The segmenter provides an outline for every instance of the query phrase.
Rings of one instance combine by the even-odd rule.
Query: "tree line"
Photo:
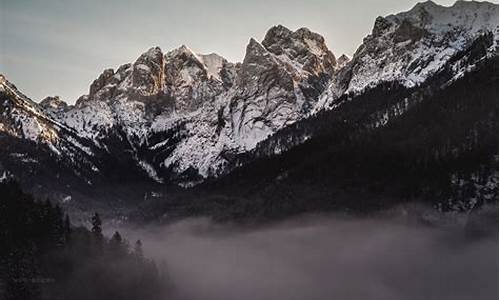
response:
[[[14,180],[0,182],[0,298],[8,300],[39,299],[158,299],[167,293],[166,276],[153,261],[144,257],[140,239],[132,245],[117,232],[110,238],[103,236],[102,223],[99,214],[95,213],[91,220],[91,229],[73,226],[69,218],[57,204],[52,204],[49,200],[37,201],[30,195],[24,192]]]

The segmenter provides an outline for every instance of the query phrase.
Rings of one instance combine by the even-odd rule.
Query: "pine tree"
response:
[[[96,238],[102,238],[102,223],[99,214],[96,212],[92,218],[92,228],[91,230]]]
[[[142,252],[140,240],[135,244],[134,251],[130,254],[127,240],[117,232],[109,240],[102,233],[100,216],[96,213],[92,218],[92,228],[71,227],[70,219],[60,208],[47,202],[35,202],[31,196],[24,194],[15,183],[0,183],[0,247],[0,299],[138,299],[158,299],[164,285],[160,285],[160,278],[154,264],[146,259],[138,260],[136,255]],[[54,280],[54,284],[42,284],[31,280],[49,278]],[[60,228],[64,243],[60,244],[53,238]],[[71,243],[65,238],[71,234]]]
[[[119,232],[117,230],[113,235],[111,241],[113,244],[120,245],[122,242],[122,238]]]
[[[56,243],[57,246],[61,246],[64,244],[65,238],[64,226],[63,215],[64,215],[61,208],[57,203],[53,209],[53,219],[52,223],[54,239]]]
[[[137,240],[134,247],[134,253],[135,257],[142,260],[143,259],[143,255],[142,244],[141,240]]]
[[[71,235],[71,224],[69,216],[66,213],[64,220],[63,226],[64,238],[67,245],[70,241]]]
[[[99,214],[96,212],[92,218],[92,226],[91,231],[93,236],[95,249],[97,253],[101,253],[103,249],[103,241],[102,226],[101,228],[102,223]]]
[[[109,242],[110,247],[110,251],[112,255],[121,257],[122,256],[128,254],[126,243],[125,239],[124,241],[123,239],[118,231],[116,231],[113,235]]]

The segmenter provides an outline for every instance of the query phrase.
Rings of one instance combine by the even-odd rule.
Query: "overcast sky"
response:
[[[123,63],[132,62],[148,48],[158,45],[164,52],[184,44],[199,53],[216,52],[231,61],[242,61],[247,42],[252,37],[261,40],[268,28],[276,24],[282,24],[294,30],[301,27],[307,27],[323,35],[334,54],[339,57],[342,53],[352,55],[363,39],[371,30],[376,17],[410,9],[418,1],[410,0],[248,0],[153,0],[146,1],[56,0],[33,1],[23,0],[0,0],[0,73],[4,74],[26,94],[37,101],[49,95],[60,95],[64,101],[72,103],[81,95],[87,93],[90,83],[106,68],[116,68]],[[451,5],[453,0],[436,0],[438,4]]]

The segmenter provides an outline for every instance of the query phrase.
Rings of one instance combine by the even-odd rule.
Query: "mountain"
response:
[[[34,102],[19,91],[13,84],[6,80],[4,76],[0,76],[0,100],[2,104],[2,113],[0,117],[2,165],[14,174],[21,173],[26,174],[35,173],[39,168],[42,173],[54,171],[57,178],[61,172],[68,172],[75,176],[85,173],[90,176],[97,168],[92,158],[93,143],[80,137],[75,130],[55,120],[48,115],[41,105]],[[46,99],[43,104],[53,109],[51,103],[60,103],[60,100],[52,99]]]
[[[320,108],[333,106],[336,99],[342,95],[348,93],[357,94],[363,92],[366,88],[373,87],[382,82],[398,81],[406,87],[413,87],[419,85],[442,68],[454,55],[470,46],[479,36],[489,33],[493,34],[493,41],[488,50],[488,57],[498,55],[498,5],[486,2],[464,1],[458,1],[451,7],[440,6],[431,1],[416,4],[410,11],[377,18],[371,34],[364,38],[362,45],[358,48],[349,64],[338,73],[320,102]],[[457,62],[455,66],[455,76],[462,76],[469,65]]]
[[[492,30],[482,28],[473,34],[462,28],[471,28],[465,20],[461,30],[452,32],[462,35],[466,41],[461,47],[449,50],[450,56],[438,61],[441,66],[431,71],[419,83],[411,84],[406,81],[409,71],[404,64],[393,73],[394,77],[383,77],[357,91],[344,91],[338,94],[332,92],[336,83],[343,79],[352,80],[344,74],[364,65],[358,61],[365,45],[361,46],[352,60],[344,58],[345,66],[334,73],[329,87],[318,102],[319,110],[279,131],[260,143],[246,155],[238,158],[238,167],[229,174],[205,182],[186,192],[146,201],[132,217],[142,220],[170,220],[176,217],[209,215],[220,220],[243,220],[250,221],[267,220],[310,211],[352,211],[365,213],[375,210],[414,203],[424,203],[442,211],[475,211],[484,205],[498,202],[498,21]],[[477,6],[466,4],[468,15],[476,15]],[[436,7],[432,2],[416,5],[412,11],[421,7]],[[499,6],[483,4],[492,9],[494,18]],[[368,72],[360,68],[356,76],[367,76]],[[382,70],[389,61],[379,62],[378,69]],[[398,42],[384,46],[399,49]],[[454,10],[462,4],[457,4],[443,10]],[[414,54],[410,48],[400,55]],[[363,59],[375,57],[376,51]],[[438,60],[432,53],[427,57]],[[397,55],[390,62],[397,63]],[[395,49],[385,48],[390,54]]]
[[[446,67],[417,87],[408,88],[396,82],[382,83],[356,96],[342,96],[336,109],[326,110],[283,129],[261,143],[231,173],[207,181],[187,191],[174,192],[162,197],[147,199],[131,216],[132,220],[140,221],[161,220],[169,222],[177,218],[207,215],[221,221],[262,222],[306,212],[370,213],[374,211],[392,209],[393,213],[416,213],[421,205],[430,206],[440,212],[467,212],[473,215],[487,205],[498,205],[498,56],[475,62],[475,68],[450,83],[453,73]],[[487,53],[488,43],[481,44],[458,54],[453,60],[470,56],[473,52]],[[436,222],[423,214],[421,222]]]
[[[91,208],[106,211],[118,212],[120,208],[126,205],[126,201],[135,201],[144,195],[143,189],[152,187],[151,180],[143,170],[135,168],[135,162],[126,160],[119,151],[109,151],[98,146],[95,141],[82,135],[74,129],[56,120],[52,115],[58,113],[58,108],[67,107],[55,98],[47,99],[40,104],[34,102],[23,94],[3,76],[0,76],[0,168],[1,180],[13,176],[28,190],[35,194],[39,199],[52,198],[63,204],[74,217],[78,216],[77,220],[85,220],[84,212]],[[126,181],[127,185],[117,184]],[[44,110],[50,107],[50,111]]]
[[[276,26],[269,30],[262,44],[251,38],[244,61],[240,64],[233,64],[216,54],[202,55],[194,53],[186,45],[165,54],[157,47],[151,48],[133,63],[120,66],[116,72],[111,69],[106,70],[91,84],[88,95],[81,96],[74,106],[63,104],[59,98],[46,98],[41,103],[39,109],[55,121],[75,130],[78,135],[94,142],[101,151],[128,151],[123,160],[132,161],[152,179],[159,182],[185,177],[182,181],[199,180],[207,177],[220,175],[230,169],[231,157],[253,149],[256,144],[280,129],[306,116],[325,88],[335,69],[336,63],[334,55],[327,49],[323,37],[304,28],[293,32],[282,26]]]
[[[481,162],[468,169],[441,173],[439,180],[446,181],[459,173],[468,178],[483,167],[481,184],[495,177],[490,161],[496,152],[491,149],[492,137],[486,132],[499,118],[484,107],[499,105],[493,100],[495,86],[490,81],[480,82],[474,79],[499,76],[490,64],[498,60],[498,5],[485,2],[459,2],[448,8],[428,1],[417,5],[409,11],[376,19],[373,29],[352,57],[343,55],[338,58],[328,49],[322,36],[304,27],[294,31],[280,25],[271,27],[261,42],[250,38],[242,63],[232,63],[217,54],[197,54],[184,45],[165,54],[159,47],[153,47],[138,57],[135,62],[105,70],[90,86],[88,94],[80,97],[73,106],[56,97],[48,97],[37,104],[25,96],[3,77],[0,81],[1,113],[0,119],[1,169],[21,178],[26,185],[41,186],[70,195],[116,184],[128,184],[130,188],[122,194],[126,199],[135,184],[141,184],[132,193],[137,200],[143,200],[144,192],[167,187],[172,191],[172,183],[185,187],[199,186],[186,192],[202,190],[234,197],[230,192],[236,186],[254,194],[248,187],[262,187],[261,191],[274,190],[273,195],[281,195],[298,181],[284,180],[291,174],[317,179],[317,189],[329,192],[320,196],[330,199],[332,190],[340,191],[338,186],[323,179],[353,180],[360,175],[350,171],[348,164],[373,166],[369,159],[382,162],[386,158],[383,149],[391,153],[395,152],[413,166],[420,160],[433,162],[421,175],[437,166],[431,156],[446,157],[455,152],[458,165],[481,148]],[[485,104],[470,117],[456,110],[473,110],[470,102],[457,99],[458,108],[441,99],[455,94],[458,82],[472,90],[483,88],[485,94],[469,94],[469,100]],[[378,150],[375,140],[386,140],[395,133],[400,143],[414,148],[381,148],[371,156],[362,153],[360,146]],[[464,124],[464,134],[454,134],[450,123],[435,132],[428,119],[448,116],[458,124]],[[439,115],[416,113],[433,107],[429,99],[437,99],[434,103],[447,103],[438,109]],[[399,150],[404,149],[410,154],[420,147],[425,155],[404,156]],[[404,184],[394,183],[418,194],[424,187],[408,188],[406,179]],[[433,191],[433,197],[447,185],[427,187]],[[310,170],[323,170],[325,177],[309,173]],[[365,170],[353,166],[352,170],[375,172],[369,166]],[[409,130],[413,126],[422,129],[426,134]],[[343,170],[346,179],[338,179],[338,170]],[[409,178],[407,174],[398,169],[400,178]],[[358,155],[360,159],[347,155],[349,151]],[[361,182],[371,182],[363,176]],[[279,178],[280,184],[272,183]]]

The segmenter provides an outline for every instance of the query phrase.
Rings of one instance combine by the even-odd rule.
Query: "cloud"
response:
[[[253,228],[214,224],[204,219],[188,220],[167,226],[136,230],[128,229],[126,235],[143,239],[146,253],[158,260],[164,260],[176,290],[175,299],[239,299],[243,300],[270,299],[379,299],[383,300],[418,299],[492,299],[497,297],[498,285],[498,241],[494,239],[468,240],[459,228],[434,228],[394,220],[374,219],[350,219],[331,216],[295,219],[283,223]]]

